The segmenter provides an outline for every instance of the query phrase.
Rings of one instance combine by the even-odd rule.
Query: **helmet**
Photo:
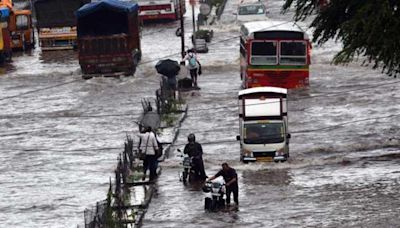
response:
[[[192,133],[188,135],[188,141],[191,142],[195,142],[195,135]]]

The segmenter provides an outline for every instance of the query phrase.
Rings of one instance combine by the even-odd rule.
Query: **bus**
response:
[[[242,80],[242,87],[247,88],[267,86],[280,87],[289,89],[307,87],[309,84],[309,71],[311,48],[311,44],[308,36],[304,30],[296,24],[292,22],[274,21],[257,21],[245,23],[241,26],[240,33],[240,76]]]
[[[178,20],[180,17],[180,0],[138,0],[139,8],[139,17],[142,21],[161,20]],[[182,14],[185,14],[186,11],[185,2],[186,1],[182,0]]]

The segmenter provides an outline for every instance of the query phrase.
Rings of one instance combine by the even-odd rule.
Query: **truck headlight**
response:
[[[279,149],[276,151],[275,157],[276,156],[283,156],[285,152],[285,148],[283,147]]]
[[[245,149],[243,151],[243,155],[246,157],[252,157],[252,151]]]

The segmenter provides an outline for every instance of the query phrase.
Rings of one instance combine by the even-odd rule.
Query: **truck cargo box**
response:
[[[257,87],[243,90],[239,92],[239,116],[245,119],[247,118],[266,117],[274,117],[279,118],[287,115],[287,89],[275,87]]]
[[[102,0],[102,1],[90,3],[80,8],[77,12],[77,29],[78,39],[79,61],[82,71],[85,75],[92,74],[109,75],[115,73],[121,73],[129,76],[135,72],[136,66],[141,57],[140,44],[138,10],[138,5],[130,2],[124,2],[113,0]]]

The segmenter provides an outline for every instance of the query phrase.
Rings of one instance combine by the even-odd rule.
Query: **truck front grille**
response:
[[[253,156],[257,158],[258,157],[274,157],[275,155],[275,151],[263,151],[259,152],[253,152]]]

